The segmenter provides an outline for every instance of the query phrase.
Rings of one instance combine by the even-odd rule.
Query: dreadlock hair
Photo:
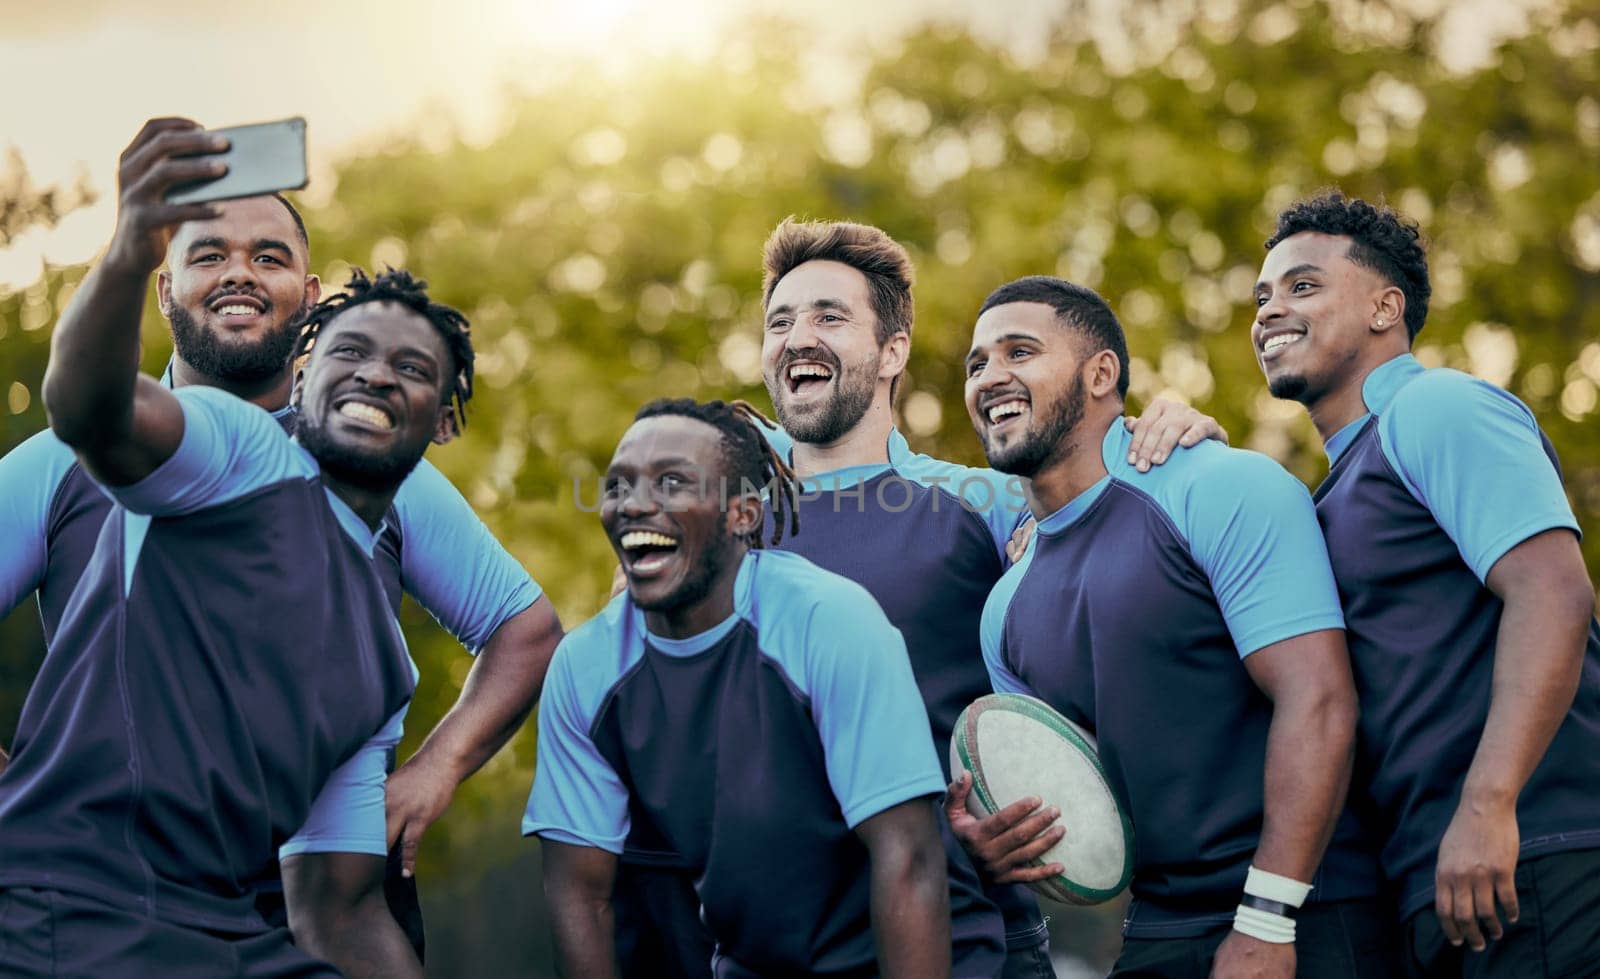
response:
[[[1351,238],[1351,244],[1346,254],[1351,261],[1376,272],[1401,290],[1405,298],[1404,320],[1411,340],[1415,339],[1426,318],[1431,292],[1424,243],[1418,226],[1382,203],[1374,205],[1358,198],[1346,198],[1339,190],[1327,190],[1309,199],[1296,202],[1279,214],[1274,234],[1264,243],[1268,251],[1287,238],[1305,231]]]
[[[444,340],[454,362],[455,371],[445,398],[451,406],[453,419],[458,430],[465,426],[465,406],[472,396],[474,357],[469,322],[462,313],[450,306],[433,301],[426,292],[427,281],[414,278],[408,271],[391,269],[370,280],[361,268],[354,266],[344,292],[327,298],[306,312],[301,320],[300,333],[290,362],[299,365],[310,354],[321,331],[339,315],[365,303],[388,301],[398,303],[428,319]]]
[[[798,480],[791,468],[761,431],[760,426],[775,430],[777,426],[760,411],[743,400],[698,402],[691,398],[653,400],[638,411],[634,421],[663,416],[687,417],[710,425],[721,433],[721,451],[727,485],[758,488],[771,486],[770,504],[773,510],[775,527],[771,542],[775,547],[784,537],[786,517],[791,538],[800,531],[797,509]],[[747,541],[754,550],[763,548],[758,530]]]

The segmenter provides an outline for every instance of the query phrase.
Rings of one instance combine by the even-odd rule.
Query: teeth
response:
[[[386,429],[392,428],[392,423],[388,415],[378,408],[358,402],[346,402],[340,406],[338,410],[340,414]]]
[[[989,416],[991,423],[995,423],[1006,417],[1023,413],[1026,408],[1025,403],[1020,401],[1009,401],[989,408]]]
[[[242,304],[229,304],[219,308],[218,312],[223,315],[236,315],[240,314],[247,315],[256,313],[256,309],[250,306]]]
[[[798,364],[790,368],[789,375],[792,380],[796,380],[806,377],[815,377],[827,379],[832,377],[832,371],[822,365],[808,364]]]
[[[1263,345],[1263,352],[1270,352],[1283,346],[1296,342],[1301,339],[1301,334],[1279,334],[1268,339]]]
[[[632,531],[624,534],[621,538],[621,545],[625,548],[634,548],[646,546],[677,547],[677,542],[671,538],[659,533],[643,531]]]

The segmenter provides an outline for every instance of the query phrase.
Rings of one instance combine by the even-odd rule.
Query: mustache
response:
[[[838,373],[841,368],[841,364],[837,357],[825,348],[818,346],[799,350],[791,349],[786,349],[780,357],[777,367],[779,373],[783,372],[794,363],[800,361],[811,361],[825,364]]]
[[[224,299],[234,297],[247,297],[263,304],[263,311],[270,311],[273,307],[272,301],[264,294],[252,289],[225,288],[217,290],[207,296],[203,302],[203,308],[207,309]]]

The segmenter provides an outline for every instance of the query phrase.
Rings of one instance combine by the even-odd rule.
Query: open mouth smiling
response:
[[[666,567],[678,550],[679,544],[678,540],[666,534],[651,530],[631,530],[623,532],[618,539],[627,573],[633,576],[647,577],[660,572]]]
[[[785,377],[791,394],[805,394],[820,390],[834,378],[834,369],[828,366],[814,361],[803,361],[791,364],[785,371]]]
[[[395,419],[391,412],[383,407],[366,401],[348,399],[335,404],[334,411],[342,417],[354,421],[364,427],[385,431],[392,431],[395,426]]]

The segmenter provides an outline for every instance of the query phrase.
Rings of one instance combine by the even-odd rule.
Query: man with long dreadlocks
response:
[[[471,390],[472,350],[460,314],[434,303],[408,274],[352,278],[350,295],[312,309],[301,346],[312,345],[296,389],[301,444],[262,408],[226,391],[194,384],[175,391],[138,373],[140,296],[181,224],[223,219],[222,206],[168,204],[162,195],[171,184],[219,172],[214,138],[177,119],[148,123],[123,159],[117,235],[56,326],[43,395],[53,430],[114,503],[57,630],[20,722],[15,754],[0,781],[0,973],[7,975],[331,976],[339,974],[265,922],[255,906],[259,886],[276,874],[280,846],[346,793],[379,783],[416,678],[372,553],[399,486],[430,444],[454,437]]]
[[[561,632],[554,608],[522,566],[502,547],[447,479],[424,459],[402,483],[374,552],[386,597],[397,614],[402,594],[409,594],[477,656],[457,704],[407,763],[389,777],[337,796],[341,805],[318,807],[319,820],[291,841],[288,886],[293,892],[296,940],[355,975],[363,968],[388,976],[414,974],[423,945],[415,882],[401,875],[423,831],[447,805],[457,784],[491,756],[525,719]],[[290,403],[291,359],[303,313],[320,298],[304,224],[287,199],[273,195],[222,202],[215,217],[185,221],[172,232],[156,284],[160,310],[171,323],[175,354],[161,382],[170,387],[212,386],[254,403],[292,432],[297,412]],[[36,593],[45,635],[52,644],[71,595],[89,562],[112,504],[65,443],[47,428],[0,461],[0,615]],[[136,316],[144,302],[150,268],[118,268],[114,259],[79,290],[79,307]],[[282,886],[262,880],[258,908],[270,924],[287,922]],[[170,156],[144,136],[129,153],[145,171]],[[153,130],[167,141],[196,138],[171,120]],[[399,839],[386,879],[385,856],[390,839]]]
[[[552,661],[539,723],[538,764],[522,830],[543,840],[545,880],[563,975],[618,976],[610,903],[624,842],[676,856],[693,876],[720,977],[878,975],[905,979],[997,976],[1003,961],[999,919],[977,933],[952,917],[936,804],[942,774],[902,639],[864,588],[794,555],[762,548],[766,486],[779,517],[772,541],[793,530],[794,479],[743,406],[670,399],[646,405],[623,437],[605,474],[600,519],[627,576],[627,590],[563,642]]]

